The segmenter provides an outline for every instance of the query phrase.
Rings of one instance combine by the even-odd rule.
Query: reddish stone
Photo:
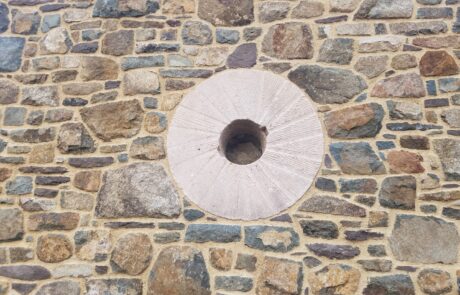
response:
[[[454,58],[445,51],[430,51],[425,53],[422,57],[420,61],[420,71],[423,76],[445,76],[454,75],[458,73],[458,66],[455,61]]]
[[[388,154],[387,158],[390,165],[390,171],[393,173],[421,173],[425,171],[425,170],[421,164],[422,160],[423,162],[423,157],[418,154],[405,151],[392,151]]]

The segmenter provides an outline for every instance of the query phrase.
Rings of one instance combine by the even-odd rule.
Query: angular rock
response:
[[[107,58],[103,57],[91,56],[91,57],[87,56],[82,58],[81,63],[82,69],[80,73],[80,76],[83,81],[102,80],[106,80],[117,79],[118,75],[119,66],[114,60]]]
[[[354,67],[355,70],[369,78],[374,78],[378,76],[384,72],[386,70],[388,61],[388,56],[362,56],[364,57],[360,57]]]
[[[331,264],[314,273],[310,273],[307,278],[313,295],[331,294],[352,295],[356,294],[358,289],[361,276],[359,270],[356,269],[347,265],[339,264]]]
[[[88,261],[97,261],[106,260],[108,254],[111,247],[111,241],[110,232],[106,230],[82,230],[76,232],[74,237],[75,247],[76,256],[81,260]]]
[[[239,46],[228,56],[226,63],[229,68],[250,68],[254,66],[257,62],[257,48],[255,43],[247,43]]]
[[[45,280],[51,278],[51,274],[48,269],[41,266],[35,265],[12,265],[8,266],[0,266],[0,276],[3,277],[19,280],[28,281]]]
[[[28,87],[23,89],[21,104],[25,105],[38,106],[59,106],[59,99],[58,90],[56,86],[39,86],[37,87]]]
[[[350,259],[359,255],[360,251],[358,247],[354,247],[349,245],[341,245],[323,244],[317,243],[319,244],[308,244],[307,247],[313,253],[318,256],[326,257],[330,259]]]
[[[258,18],[261,23],[267,23],[286,18],[290,8],[288,2],[262,2],[259,6],[259,14]]]
[[[74,186],[79,189],[90,192],[97,192],[99,188],[100,184],[101,171],[99,170],[91,170],[89,171],[85,171],[77,172],[75,175],[73,183]]]
[[[460,239],[457,229],[454,223],[448,223],[441,219],[431,216],[397,215],[396,221],[391,235],[389,240],[392,251],[397,260],[418,263],[437,263],[452,264],[457,262],[457,256]],[[443,252],[438,250],[443,248]]]
[[[240,38],[240,32],[236,30],[224,29],[217,29],[216,32],[216,39],[217,43],[226,44],[237,44]]]
[[[353,57],[353,48],[354,40],[347,38],[337,38],[335,39],[328,39],[324,41],[320,48],[319,52],[318,61],[328,63],[333,63],[341,65],[345,65],[350,64]]]
[[[160,84],[158,75],[156,72],[149,70],[140,69],[136,70],[132,70],[126,73],[123,78],[124,92],[125,95],[146,94],[155,94],[159,93],[160,88]]]
[[[147,295],[161,295],[184,294],[211,295],[210,287],[209,276],[203,256],[200,250],[186,246],[172,246],[161,251],[151,271],[148,282]],[[169,279],[172,277],[176,278],[173,280]]]
[[[12,241],[21,240],[24,234],[23,218],[23,214],[20,209],[12,208],[6,209],[0,209],[0,223],[5,226],[0,227],[0,242],[5,242]]]
[[[223,271],[227,271],[231,269],[233,260],[233,251],[222,248],[212,248],[209,250],[210,260],[211,264],[215,269]]]
[[[417,282],[423,292],[427,294],[434,294],[438,295],[448,293],[452,291],[453,285],[452,287],[451,277],[449,273],[445,271],[434,269],[423,269],[419,274],[417,278]]]
[[[261,266],[261,270],[257,279],[256,286],[256,294],[260,295],[281,294],[285,294],[300,295],[303,279],[302,263],[290,260],[271,257],[266,256]]]
[[[389,111],[390,118],[393,119],[400,120],[398,119],[420,120],[422,117],[422,110],[420,105],[416,103],[412,102],[404,102],[389,100],[387,104]]]
[[[385,178],[382,183],[381,188],[379,195],[379,202],[381,206],[389,208],[407,210],[412,210],[415,208],[416,192],[416,181],[415,177],[411,176],[396,176]]]
[[[299,208],[299,211],[337,215],[347,216],[362,217],[366,217],[366,210],[359,206],[353,204],[345,200],[333,197],[316,195],[306,200]]]
[[[41,18],[39,12],[29,13],[24,13],[19,10],[12,10],[13,17],[11,29],[13,33],[17,34],[28,35],[32,35],[37,33],[40,24]]]
[[[434,149],[438,156],[441,161],[442,167],[447,181],[453,181],[460,180],[460,140],[450,139],[447,138],[443,139],[437,139],[433,140]]]
[[[265,251],[279,252],[283,253],[291,250],[299,245],[299,237],[297,233],[291,228],[282,227],[266,226],[247,226],[244,228],[245,236],[245,245],[251,248],[257,249]]]
[[[0,3],[0,33],[3,33],[8,30],[9,25],[10,23],[9,16],[9,11],[8,6],[4,3]]]
[[[417,61],[416,57],[410,54],[401,54],[394,56],[392,59],[391,65],[393,69],[400,70],[405,70],[411,68],[413,68],[417,66]]]
[[[18,101],[19,88],[15,83],[8,79],[0,79],[0,104],[4,105],[14,103]],[[0,62],[1,64],[1,60],[0,58]]]
[[[390,151],[387,156],[388,163],[390,164],[390,173],[421,173],[425,171],[424,167],[421,164],[423,157],[418,154],[410,152],[404,151]]]
[[[375,179],[341,179],[339,180],[340,188],[340,192],[343,193],[357,193],[372,194],[376,192],[377,190],[377,183]]]
[[[368,142],[358,142],[352,143],[341,142],[330,144],[330,150],[333,157],[340,167],[343,173],[347,174],[364,175],[374,175],[385,174],[386,170],[384,164],[377,156],[371,147]]]
[[[366,241],[372,239],[377,239],[382,238],[385,236],[383,234],[365,230],[359,230],[355,231],[345,231],[345,236],[346,240],[353,241]],[[369,217],[372,218],[372,216]]]
[[[403,74],[385,79],[377,82],[371,92],[371,96],[385,98],[393,97],[400,98],[419,98],[425,96],[426,94],[424,83],[419,75],[415,73],[409,73],[407,74]]]
[[[359,44],[358,53],[366,53],[387,52],[394,52],[398,50],[401,46],[403,42],[403,39],[397,36],[375,36],[373,37],[363,38],[359,40]]]
[[[22,53],[24,48],[25,42],[25,38],[15,37],[0,37],[0,48],[3,48],[0,52],[0,72],[12,72],[16,71],[20,68],[22,61]]]
[[[198,0],[198,16],[202,19],[211,23],[215,26],[222,26],[226,27],[231,26],[242,26],[247,25],[254,21],[254,7],[253,0],[237,0],[228,2],[224,2],[217,0]]]
[[[420,60],[420,74],[426,77],[433,76],[445,76],[456,75],[459,71],[458,65],[454,59],[450,54],[445,51],[427,51]]]
[[[94,197],[90,194],[83,193],[71,191],[62,191],[61,194],[61,200],[60,202],[61,208],[70,210],[74,210],[89,211],[93,209],[94,203]]]
[[[397,274],[381,277],[371,277],[366,287],[363,292],[363,295],[386,294],[394,294],[415,295],[415,291],[414,286],[410,277],[406,275]]]
[[[184,25],[181,34],[184,45],[204,45],[211,44],[213,37],[212,31],[208,25],[202,22],[198,21],[188,21],[184,23]]]
[[[305,19],[320,16],[323,14],[324,10],[324,5],[322,2],[316,1],[312,1],[308,0],[306,1],[300,1],[298,5],[294,7],[291,14],[291,18],[301,19]]]
[[[460,109],[450,109],[448,110],[444,110],[441,115],[442,119],[452,128],[460,128]]]
[[[253,287],[253,282],[252,278],[247,277],[235,276],[216,276],[215,279],[215,288],[218,290],[232,291],[245,292],[249,292]]]
[[[106,141],[118,138],[128,138],[132,137],[138,133],[141,127],[143,116],[143,111],[140,103],[136,100],[127,100],[129,101],[124,101],[95,105],[97,106],[87,107],[79,110],[83,120],[92,131],[100,138]]]
[[[193,0],[164,0],[162,4],[162,12],[165,14],[181,14],[194,13],[195,11],[195,1]]]
[[[82,158],[69,158],[68,160],[68,164],[73,167],[80,168],[92,168],[103,167],[111,165],[114,161],[114,157],[84,157]]]
[[[339,233],[337,225],[333,222],[324,220],[301,220],[300,222],[304,235],[311,237],[318,238],[331,239],[335,239],[338,237]]]
[[[113,269],[115,272],[124,273],[131,275],[139,275],[148,267],[151,261],[153,249],[150,239],[146,234],[138,233],[128,233],[119,238],[111,255],[110,261]]]
[[[96,216],[104,218],[155,217],[169,218],[178,216],[181,209],[179,197],[164,169],[160,164],[148,163],[135,163],[121,168],[105,172],[103,178],[103,184],[98,195],[96,209]],[[118,185],[123,182],[122,186]]]
[[[28,176],[18,176],[13,179],[7,182],[6,187],[6,194],[11,195],[23,195],[28,194],[32,192],[33,185],[33,181],[32,177]]]
[[[235,269],[241,270],[245,270],[249,272],[254,272],[256,269],[257,257],[247,254],[243,254],[239,253],[237,257],[235,265]]]
[[[133,158],[147,160],[156,160],[161,159],[165,157],[165,153],[164,144],[163,138],[159,137],[151,136],[146,136],[148,137],[143,137],[135,139],[132,144],[129,152],[131,157]]]
[[[241,240],[241,230],[240,226],[232,225],[208,224],[190,224],[187,228],[185,235],[185,241],[188,242],[202,243],[209,242],[225,243],[236,242]]]
[[[95,151],[95,145],[94,141],[87,130],[82,123],[66,123],[61,126],[59,131],[57,141],[58,145],[57,146],[60,152],[65,154],[69,153],[73,154],[90,153]]]
[[[298,22],[286,22],[288,23],[277,24],[270,27],[263,40],[262,45],[262,52],[272,57],[280,59],[309,59],[313,57],[313,46],[312,42],[313,36],[310,27],[306,24]]]
[[[95,279],[86,281],[86,294],[89,295],[103,294],[118,295],[123,295],[127,294],[132,295],[142,295],[143,285],[142,280],[138,279],[117,278],[115,279]]]
[[[59,27],[51,30],[40,40],[39,45],[39,50],[40,54],[46,55],[51,54],[63,54],[67,53],[72,45],[72,42],[66,29],[61,27]]]
[[[73,295],[79,295],[81,291],[80,285],[78,282],[72,281],[55,281],[57,282],[52,282],[44,285],[40,287],[41,288],[37,291],[36,295],[56,295],[60,294]]]
[[[68,259],[72,256],[73,250],[73,246],[71,242],[65,235],[53,234],[50,234],[42,236],[38,239],[36,250],[37,256],[41,261],[49,263],[56,263],[61,262]]]
[[[71,212],[63,212],[61,213],[37,213],[29,216],[27,226],[28,230],[33,231],[42,231],[65,230],[73,230],[78,226],[80,218],[79,214]]]
[[[405,18],[410,18],[412,14],[413,10],[413,2],[410,0],[365,0],[361,5],[354,17],[354,19],[382,19]]]
[[[355,75],[353,71],[335,68],[322,67],[315,65],[306,65],[304,66],[300,66],[288,74],[288,78],[307,93],[314,101],[320,104],[339,103],[343,103],[347,102],[355,96],[367,88],[366,82],[359,76]],[[333,81],[334,87],[331,87],[331,81]]]
[[[63,93],[67,95],[87,95],[99,91],[103,89],[102,85],[98,83],[84,82],[86,83],[75,83],[63,84],[62,89]],[[67,98],[63,101],[63,105],[72,106],[83,106],[87,104],[88,100],[76,97],[78,98]]]
[[[134,48],[134,31],[130,30],[121,30],[105,34],[104,38],[102,40],[102,44],[101,53],[116,56],[131,54]]]
[[[123,58],[121,62],[121,66],[122,70],[127,70],[140,68],[153,67],[164,66],[165,62],[164,60],[164,56],[160,55],[155,55],[157,56],[151,56],[127,57]]]
[[[110,18],[133,17],[138,17],[146,15],[151,13],[155,13],[159,8],[159,1],[155,0],[132,0],[127,2],[120,0],[97,0],[94,6],[92,17]]]
[[[369,260],[358,260],[357,262],[362,266],[364,270],[368,271],[383,272],[390,272],[392,268],[392,262],[391,260],[379,259],[373,259]]]

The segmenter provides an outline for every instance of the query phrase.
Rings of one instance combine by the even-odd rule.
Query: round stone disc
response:
[[[314,107],[307,95],[291,82],[270,72],[244,69],[245,70],[227,70],[206,80],[185,96],[177,108],[170,126],[167,141],[168,160],[175,179],[188,198],[203,209],[218,216],[233,219],[251,220],[269,217],[293,205],[309,189],[323,160],[324,146],[322,127]],[[225,127],[235,120],[248,119],[267,128],[267,133],[265,150],[259,159],[247,165],[232,164],[218,149],[220,136]]]

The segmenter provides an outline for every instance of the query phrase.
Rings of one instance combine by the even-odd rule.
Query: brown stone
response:
[[[75,251],[76,255],[80,260],[89,261],[96,261],[100,259],[100,257],[106,257],[108,254],[111,247],[111,238],[109,230],[83,230],[76,232],[74,237],[75,247]]]
[[[81,64],[82,68],[80,74],[80,76],[83,81],[100,80],[106,80],[117,79],[118,75],[119,67],[117,63],[113,60],[108,58],[102,57],[90,56],[92,57],[86,57],[82,58]]]
[[[121,237],[117,242],[111,256],[111,265],[115,272],[126,273],[130,275],[139,275],[148,267],[151,261],[153,249],[152,244],[149,238],[146,234],[136,233],[130,233]]]
[[[0,242],[4,242],[11,241],[21,240],[24,234],[23,218],[23,214],[21,210],[16,208],[10,208],[6,209],[0,209],[0,224],[3,224],[0,228]]]
[[[209,22],[216,26],[243,26],[249,24],[254,21],[254,7],[253,0],[233,0],[224,2],[219,0],[198,0],[198,15],[200,18]]]
[[[359,270],[358,270],[347,265],[337,264],[331,264],[314,273],[312,271],[308,276],[308,281],[313,295],[334,294],[339,295],[352,295],[357,294],[361,276]]]
[[[116,56],[131,54],[134,48],[134,31],[130,30],[122,30],[114,32],[108,33],[103,37],[102,44],[101,53]]]
[[[15,83],[8,79],[0,79],[0,104],[9,104],[17,102],[19,93],[19,88]]]
[[[415,73],[408,73],[388,78],[377,82],[371,92],[371,96],[385,98],[393,97],[404,98],[418,98],[422,97],[426,95],[425,86],[423,81],[419,75]]]
[[[1,167],[0,170],[0,182],[2,182],[6,180],[11,177],[12,173],[12,169],[4,167]]]
[[[62,213],[38,213],[30,215],[28,221],[28,230],[33,231],[63,230],[70,230],[75,229],[78,225],[80,218],[79,214],[71,212],[64,212]]]
[[[271,26],[264,38],[262,45],[262,52],[272,57],[283,59],[309,59],[313,57],[312,33],[310,27],[306,24],[298,22],[289,22]]]
[[[320,16],[323,14],[324,10],[324,5],[322,2],[316,1],[306,0],[308,1],[300,1],[298,5],[293,8],[291,16],[293,18],[300,18],[298,19],[310,18]]]
[[[91,152],[95,151],[94,141],[91,137],[89,133],[82,123],[66,123],[61,126],[59,131],[57,140],[58,146],[59,151],[64,154],[68,154],[69,153],[74,154],[78,154]]]
[[[211,264],[215,269],[223,271],[227,271],[231,269],[232,265],[233,257],[233,251],[222,248],[212,248],[209,250],[210,254],[210,260]]]
[[[144,122],[144,127],[147,132],[154,134],[160,133],[164,131],[166,129],[167,125],[167,118],[164,114],[156,112],[150,112],[146,114]]]
[[[66,236],[57,234],[50,234],[39,237],[37,244],[37,256],[41,261],[49,263],[56,263],[61,262],[68,259],[72,256],[73,251],[73,247],[71,242]]]
[[[406,54],[400,54],[393,57],[391,63],[392,68],[398,70],[405,70],[411,68],[415,68],[417,65],[417,61],[416,57],[410,54],[404,53]]]
[[[195,1],[193,0],[163,0],[162,11],[163,13],[168,14],[182,14],[193,13],[195,10]]]
[[[164,141],[162,137],[150,136],[144,137],[136,138],[133,142],[130,148],[129,153],[132,158],[147,160],[156,160],[164,158],[166,155],[166,153],[164,145]]]
[[[427,294],[439,295],[451,292],[453,287],[450,274],[445,271],[434,269],[423,269],[419,274],[417,278],[417,282],[423,292]]]
[[[424,167],[421,164],[423,157],[418,154],[410,152],[404,151],[390,151],[387,156],[387,159],[390,165],[390,169],[391,173],[421,173],[425,171]]]
[[[261,266],[261,271],[258,277],[256,285],[256,295],[266,295],[285,294],[300,295],[302,283],[302,263],[290,260],[271,257],[265,257],[265,258]]]
[[[428,137],[416,135],[404,135],[400,137],[400,143],[403,148],[413,149],[422,150],[429,150],[430,148],[430,142]]]
[[[454,59],[450,54],[445,51],[427,51],[422,57],[420,61],[420,73],[424,76],[443,76],[456,75],[459,71],[458,65]]]
[[[85,83],[73,83],[65,84],[62,86],[62,90],[64,94],[69,95],[86,95],[102,90],[103,88],[102,84],[101,84],[94,82],[87,82]]]
[[[381,206],[388,208],[407,210],[413,210],[415,207],[416,193],[416,189],[417,183],[415,177],[411,176],[394,176],[392,177],[388,177],[384,179],[381,185],[381,189],[379,193],[379,202]]]
[[[124,101],[102,104],[81,109],[80,112],[83,120],[92,131],[100,138],[106,141],[117,138],[128,138],[132,137],[138,133],[141,127],[143,116],[143,112],[142,108],[137,100]]]
[[[379,227],[388,227],[388,222],[389,216],[388,218],[388,213],[384,211],[371,211],[370,210],[369,215],[368,227],[372,228]]]
[[[92,192],[97,192],[99,188],[100,184],[101,172],[100,170],[92,170],[90,171],[83,171],[76,173],[73,181],[73,185],[77,188],[85,191]]]
[[[34,145],[32,148],[29,158],[29,162],[32,163],[38,163],[42,164],[47,163],[52,163],[54,160],[55,153],[54,149],[55,147],[53,143],[48,144]]]
[[[386,70],[388,61],[388,56],[362,56],[364,57],[360,57],[354,67],[355,70],[369,78],[374,78],[378,76],[384,72]]]
[[[132,70],[126,73],[123,78],[124,92],[122,92],[126,95],[145,94],[155,94],[159,93],[160,89],[160,84],[158,75],[155,71],[149,70],[140,69],[136,70]]]

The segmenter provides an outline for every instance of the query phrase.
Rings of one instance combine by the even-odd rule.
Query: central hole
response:
[[[246,119],[235,120],[228,125],[223,131],[220,137],[219,144],[219,151],[231,162],[240,165],[246,165],[256,161],[261,157],[265,149],[267,131],[266,127],[261,126],[253,121]]]

